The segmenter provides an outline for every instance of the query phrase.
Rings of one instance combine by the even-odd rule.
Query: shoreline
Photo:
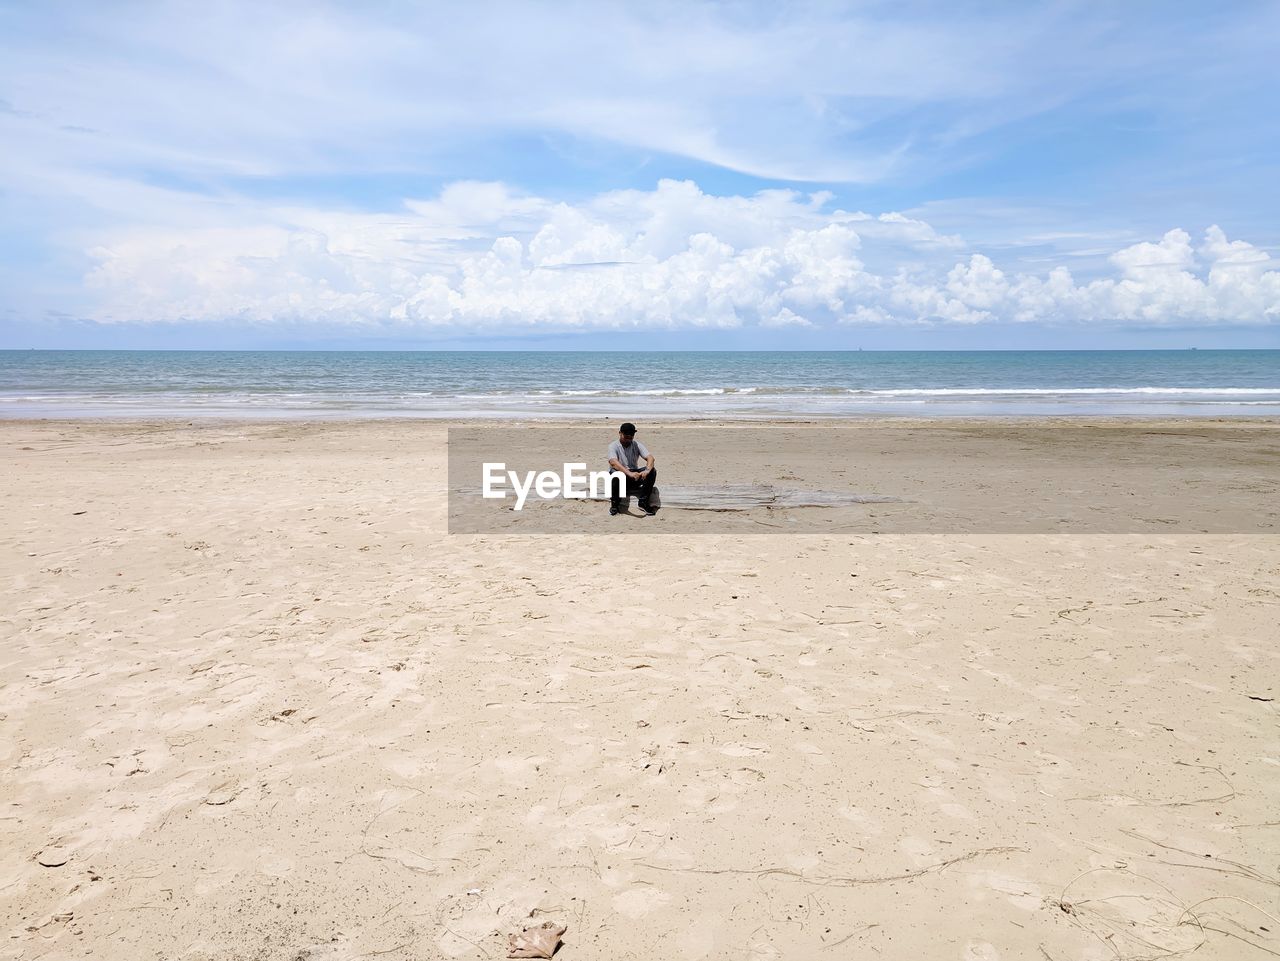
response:
[[[167,426],[199,428],[204,427],[252,426],[273,427],[368,426],[497,427],[515,425],[537,427],[599,427],[625,418],[660,427],[696,426],[701,427],[726,426],[758,427],[797,426],[856,428],[937,426],[1050,427],[1056,426],[1141,427],[1182,427],[1207,426],[1280,427],[1280,415],[1259,415],[1253,414],[1208,416],[1136,415],[964,415],[922,416],[870,415],[863,417],[820,417],[810,416],[754,418],[734,417],[648,417],[638,413],[612,414],[583,417],[542,417],[534,415],[502,419],[495,417],[370,416],[366,417],[261,417],[154,415],[131,417],[105,416],[65,417],[0,417],[0,431],[8,427],[93,425],[126,428]]]
[[[1257,420],[1280,420],[1280,402],[1263,404],[1231,404],[1222,409],[1202,409],[1194,411],[1163,410],[1155,407],[1139,410],[1126,409],[1103,412],[1093,410],[1031,411],[1022,409],[961,412],[939,409],[933,412],[880,410],[826,413],[805,410],[752,413],[739,411],[701,413],[685,410],[671,412],[647,407],[643,404],[622,405],[599,412],[577,410],[558,413],[542,410],[526,414],[527,408],[496,409],[486,412],[357,410],[243,410],[224,411],[186,410],[147,410],[119,412],[25,411],[12,413],[0,409],[0,423],[18,421],[106,421],[126,423],[139,421],[354,422],[366,421],[481,422],[532,420],[570,424],[576,421],[643,419],[653,423],[713,420],[752,423],[809,421],[830,423],[868,421],[1059,420]],[[1272,408],[1268,410],[1249,410],[1250,406]]]

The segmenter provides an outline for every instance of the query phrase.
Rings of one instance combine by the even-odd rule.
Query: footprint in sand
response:
[[[934,847],[922,839],[911,837],[905,837],[899,841],[899,849],[910,858],[916,867],[923,867],[936,861],[937,857]]]
[[[837,809],[838,815],[858,826],[863,833],[870,835],[878,835],[884,833],[884,827],[879,821],[857,806],[843,806]]]
[[[971,941],[966,946],[962,956],[964,961],[1000,961],[1001,955],[994,945],[986,942]]]
[[[745,745],[725,745],[719,749],[721,754],[731,757],[746,757],[764,755],[770,753],[766,747],[759,745]]]
[[[295,861],[287,857],[270,855],[263,858],[258,865],[258,870],[266,876],[276,878],[283,878],[291,874],[295,867]]]
[[[1024,879],[992,872],[984,872],[971,878],[969,883],[977,887],[984,887],[1005,896],[1010,904],[1024,911],[1033,912],[1042,907],[1045,902],[1045,894],[1029,882]]]
[[[518,758],[495,758],[493,764],[508,783],[522,784],[530,783],[537,777],[541,765],[546,764],[547,758],[540,756]]]
[[[633,887],[615,896],[612,900],[613,907],[616,912],[630,919],[637,919],[666,904],[671,900],[670,895],[652,886],[643,885]]]

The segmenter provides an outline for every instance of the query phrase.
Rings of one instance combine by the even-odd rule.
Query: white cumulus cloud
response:
[[[1065,266],[1039,274],[1013,273],[915,218],[832,209],[829,195],[770,189],[750,196],[711,196],[689,181],[662,181],[652,190],[610,191],[574,204],[527,195],[497,183],[455,183],[432,199],[407,201],[398,212],[382,215],[250,207],[240,219],[250,222],[183,229],[144,226],[99,234],[88,251],[95,264],[87,278],[94,319],[106,322],[304,322],[461,331],[782,327],[1003,322],[1258,325],[1280,323],[1280,271],[1266,252],[1210,226],[1198,246],[1184,229],[1116,251],[1110,258],[1113,275],[1077,282]]]

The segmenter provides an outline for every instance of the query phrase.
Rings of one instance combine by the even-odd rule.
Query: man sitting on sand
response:
[[[628,421],[620,426],[618,440],[611,443],[608,453],[608,462],[611,469],[624,475],[622,480],[610,480],[611,500],[610,515],[616,515],[622,510],[625,502],[633,493],[637,496],[639,506],[646,515],[651,516],[656,512],[650,507],[650,496],[656,479],[655,458],[640,441],[635,439],[636,426]]]

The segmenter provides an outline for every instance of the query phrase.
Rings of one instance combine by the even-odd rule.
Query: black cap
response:
[[[636,429],[635,425],[629,422],[625,422],[621,425],[619,430],[621,434],[630,436],[636,434]]]

